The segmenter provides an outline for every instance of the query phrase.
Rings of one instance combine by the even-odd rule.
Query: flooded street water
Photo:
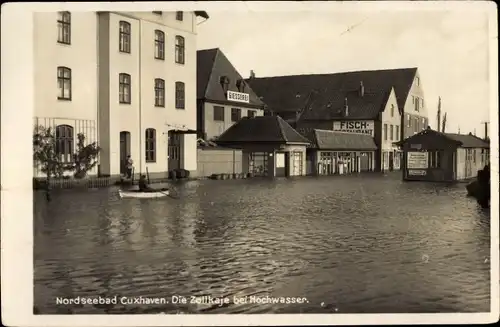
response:
[[[47,205],[41,195],[37,194],[34,232],[35,306],[41,313],[371,313],[490,312],[490,247],[489,214],[479,209],[474,200],[466,198],[464,184],[452,186],[414,182],[402,183],[399,174],[385,176],[375,175],[266,180],[193,181],[175,185],[179,199],[118,199],[117,188],[83,191],[72,190],[54,195],[53,202]],[[305,304],[249,303],[216,305],[212,304],[166,304],[68,305],[56,304],[56,297],[135,297],[162,298],[200,296],[215,297],[305,297]]]

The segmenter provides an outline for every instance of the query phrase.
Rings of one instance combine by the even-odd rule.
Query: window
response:
[[[268,162],[268,158],[269,154],[265,152],[252,152],[251,154],[250,152],[249,165],[249,172],[253,174],[255,175],[253,176],[266,176],[267,174]]]
[[[158,15],[162,15],[162,11],[151,11],[155,14]]]
[[[400,136],[399,137],[400,133],[399,130],[399,126],[395,126],[395,132],[396,130],[395,135],[395,140],[398,141]]]
[[[60,156],[61,161],[64,163],[69,163],[73,161],[72,157],[74,149],[74,144],[73,127],[66,125],[59,125],[56,127],[55,150],[56,154]]]
[[[406,117],[407,119],[407,127],[411,127],[411,121],[410,116],[408,113]]]
[[[66,11],[62,11],[64,12],[58,12],[57,27],[58,25],[58,42],[64,44],[71,44],[71,13]]]
[[[214,117],[214,121],[225,121],[224,112],[224,107],[218,106],[214,106],[214,110],[213,115]]]
[[[412,96],[412,104],[416,103],[415,102],[415,96],[412,95],[411,98]]]
[[[418,112],[420,108],[420,98],[416,97],[415,96],[414,110]]]
[[[145,132],[145,142],[146,142],[145,147],[146,153],[145,151],[146,161],[147,163],[154,162],[156,162],[156,130],[152,128],[148,128]]]
[[[61,100],[71,100],[72,96],[71,69],[66,67],[57,67],[57,72],[58,94],[58,99]]]
[[[237,87],[239,92],[244,92],[245,90],[246,85],[243,79],[239,79],[236,81],[236,85]]]
[[[182,82],[176,82],[175,85],[175,105],[176,109],[185,109],[185,84]]]
[[[185,62],[185,42],[184,37],[177,35],[175,39],[175,62],[180,64],[184,64]]]
[[[420,85],[420,81],[419,77],[416,77],[415,80],[416,80],[416,84],[419,86]]]
[[[241,109],[236,108],[232,108],[231,111],[231,120],[232,122],[236,122],[240,120],[241,118]]]
[[[155,30],[155,59],[165,60],[165,37],[164,32],[163,32],[159,30]]]
[[[256,116],[256,111],[252,110],[248,110],[247,116],[250,118],[252,118]]]
[[[120,21],[119,24],[119,51],[125,53],[130,53],[131,51],[131,24],[125,21]]]
[[[183,11],[177,11],[176,14],[176,20],[181,21],[183,21]]]
[[[442,151],[430,151],[429,154],[428,158],[429,162],[429,167],[432,168],[441,168],[441,163]]]
[[[158,107],[165,107],[165,83],[163,79],[155,79],[155,106]]]
[[[421,99],[421,108],[425,107],[424,106],[424,99]]]
[[[384,131],[383,129],[384,136],[384,140],[387,141],[388,137],[387,133],[388,131],[387,124],[384,124]]]
[[[391,104],[391,117],[394,117],[394,104]]]
[[[131,102],[131,78],[129,74],[124,73],[120,73],[119,76],[119,103],[126,104],[130,104]]]
[[[394,127],[391,123],[390,128],[390,140],[393,141],[394,139]]]

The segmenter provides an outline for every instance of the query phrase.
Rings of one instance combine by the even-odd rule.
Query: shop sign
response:
[[[408,170],[408,175],[413,176],[425,176],[427,172],[425,171],[427,170]]]
[[[249,94],[245,93],[236,92],[232,91],[227,91],[227,100],[237,102],[248,103],[250,102],[249,98]]]
[[[361,120],[363,121],[335,121],[333,125],[333,130],[336,131],[340,131],[344,132],[364,134],[368,134],[373,136],[374,128],[374,123],[375,122],[371,121]]]
[[[428,167],[428,152],[408,152],[407,155],[407,168],[410,169],[427,169]]]

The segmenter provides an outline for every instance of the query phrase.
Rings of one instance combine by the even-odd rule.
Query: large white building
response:
[[[84,133],[88,142],[97,141],[102,149],[99,162],[99,174],[106,176],[116,176],[123,172],[123,162],[128,154],[134,160],[136,174],[148,171],[151,177],[159,176],[164,177],[169,170],[180,168],[196,172],[196,35],[197,17],[209,18],[205,12],[53,12],[55,13],[35,13],[35,125],[53,126],[56,131],[57,150],[64,160],[71,160],[70,154],[74,152],[78,133]]]

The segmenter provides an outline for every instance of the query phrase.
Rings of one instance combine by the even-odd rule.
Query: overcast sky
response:
[[[256,11],[240,12],[209,12],[210,19],[198,26],[198,49],[219,47],[226,55],[243,77],[248,77],[250,69],[254,70],[257,77],[298,74],[339,72],[343,71],[419,67],[431,126],[435,129],[438,96],[442,96],[442,111],[448,113],[446,132],[457,132],[459,125],[462,133],[477,131],[477,136],[484,136],[482,121],[489,120],[489,108],[488,15],[484,12],[453,11],[452,10],[401,12],[388,11],[356,12],[315,11],[307,12],[260,12]]]

